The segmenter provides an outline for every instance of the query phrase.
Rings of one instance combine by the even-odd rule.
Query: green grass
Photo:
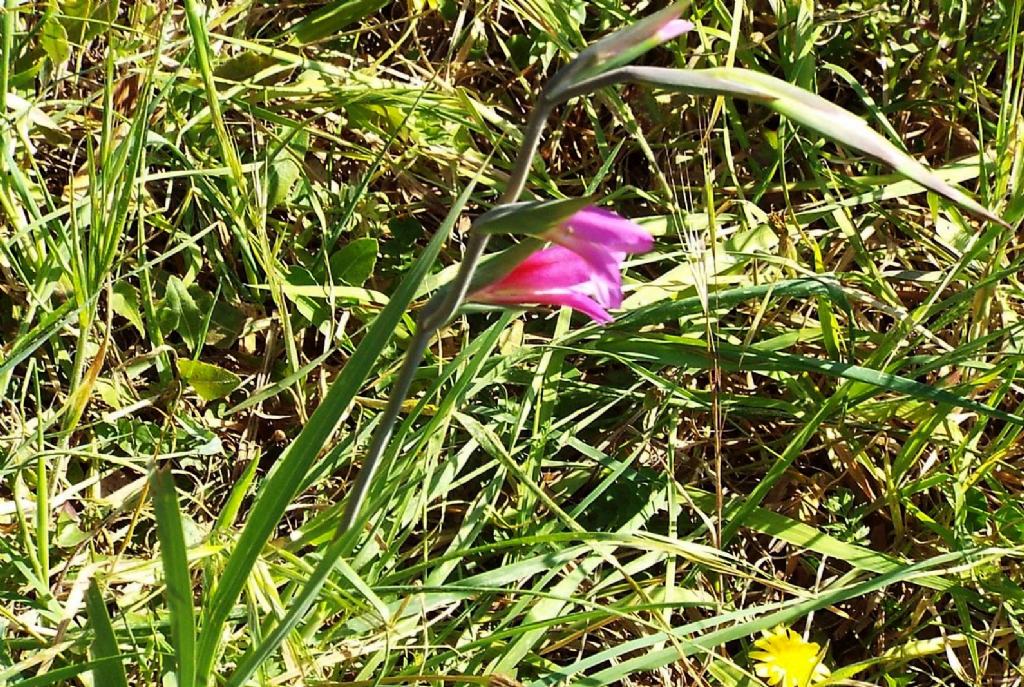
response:
[[[529,176],[526,195],[545,199],[595,195],[657,234],[657,251],[630,260],[626,309],[604,329],[568,313],[464,310],[430,345],[355,530],[335,538],[345,502],[413,333],[416,313],[459,264],[470,220],[495,204],[510,173],[527,115],[546,79],[588,43],[656,8],[625,2],[380,0],[262,4],[52,2],[27,6],[7,0],[0,25],[0,451],[0,685],[159,685],[232,685],[561,684],[762,684],[747,653],[762,631],[783,623],[823,645],[835,683],[1014,685],[1024,679],[1024,504],[1021,252],[1016,232],[953,206],[860,152],[820,138],[839,135],[788,103],[696,96],[638,85],[612,86],[557,108]],[[1024,214],[1024,62],[1020,0],[977,6],[904,1],[891,5],[744,3],[693,5],[697,31],[642,56],[641,65],[709,70],[737,88],[776,84],[736,80],[735,67],[773,75],[853,112],[889,142],[1016,228]]]

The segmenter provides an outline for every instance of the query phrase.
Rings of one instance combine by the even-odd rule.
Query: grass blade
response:
[[[379,315],[305,427],[290,446],[271,476],[266,480],[248,521],[212,595],[204,621],[200,643],[199,678],[204,681],[209,675],[222,628],[259,554],[313,462],[333,431],[342,414],[352,401],[374,366],[381,351],[387,344],[395,328],[405,314],[421,281],[429,273],[472,189],[471,185],[457,201],[443,224]],[[333,565],[333,559],[322,574],[327,574]]]
[[[379,10],[387,4],[387,0],[337,0],[321,7],[291,27],[286,33],[297,45],[305,45],[335,34],[363,18]]]
[[[46,687],[50,685],[68,684],[70,679],[85,672],[92,671],[95,686],[113,683],[103,683],[98,680],[97,674],[114,666],[121,666],[125,654],[119,654],[115,656],[110,656],[47,671],[46,673],[15,682],[10,683],[11,687]]]
[[[853,364],[774,351],[769,351],[726,344],[719,344],[717,363],[727,370],[753,370],[766,371],[811,372],[864,383],[882,390],[906,395],[920,400],[962,408],[1017,425],[1024,425],[1024,418],[984,404],[952,391],[935,387],[909,378]],[[667,337],[671,340],[658,340],[641,337],[597,343],[596,347],[600,350],[639,358],[663,364],[708,369],[715,361],[715,357],[707,351],[704,342],[678,337]]]
[[[284,463],[274,476],[287,475],[292,491],[306,473],[312,460],[329,435],[342,411],[348,406],[372,368],[379,354],[408,307],[422,280],[430,270],[473,189],[471,184],[456,201],[442,225],[378,317],[308,424],[289,449],[288,456],[292,463],[301,463],[301,469],[285,469]],[[348,537],[337,537],[324,551],[320,562],[296,598],[292,600],[288,613],[256,649],[245,657],[228,682],[229,686],[242,685],[300,621],[335,566],[337,558],[351,545]],[[312,431],[320,414],[325,416],[319,430]],[[291,498],[290,490],[286,501],[281,504],[275,522]],[[249,524],[257,515],[258,503]]]
[[[86,600],[89,621],[94,633],[94,637],[91,647],[92,657],[98,662],[92,668],[95,684],[113,687],[127,687],[127,680],[118,644],[102,594],[94,577],[90,583]]]
[[[180,687],[193,687],[196,683],[196,628],[192,592],[183,527],[177,496],[170,468],[166,467],[152,472],[153,501],[165,580],[173,643],[176,656],[177,682]]]
[[[868,126],[863,119],[815,94],[770,75],[745,69],[726,67],[688,70],[652,67],[626,67],[581,83],[573,88],[570,96],[582,95],[602,86],[620,82],[632,82],[664,87],[691,93],[745,98],[760,103],[800,124],[829,138],[880,160],[911,180],[982,217],[1005,227],[1009,224],[960,190],[950,185],[922,164],[898,148]]]

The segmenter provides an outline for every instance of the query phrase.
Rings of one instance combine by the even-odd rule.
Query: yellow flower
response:
[[[757,676],[766,679],[770,685],[780,685],[784,687],[809,687],[829,677],[830,671],[821,661],[824,652],[817,643],[805,641],[797,632],[780,625],[770,631],[763,631],[763,637],[754,642],[755,650],[748,655],[756,662],[755,669]]]

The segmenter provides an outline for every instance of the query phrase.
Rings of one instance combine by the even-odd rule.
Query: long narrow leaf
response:
[[[180,687],[191,687],[195,686],[196,668],[195,660],[196,646],[196,630],[191,581],[188,568],[187,553],[180,509],[172,476],[169,467],[155,471],[152,475],[153,500],[158,536],[161,547],[161,557],[165,580],[171,625],[172,639],[176,657],[177,683]]]
[[[926,167],[869,127],[863,119],[815,94],[767,74],[740,68],[679,69],[631,66],[618,69],[579,83],[566,93],[568,97],[585,94],[605,85],[629,82],[663,87],[690,93],[745,98],[762,104],[801,125],[818,132],[831,139],[880,160],[911,180],[988,220],[1009,227],[1006,222],[960,190],[952,186]]]
[[[287,483],[288,494],[276,493],[269,480],[264,491],[264,497],[272,498],[276,508],[274,522],[280,517],[293,492],[308,470],[319,449],[323,445],[341,414],[351,401],[371,370],[380,352],[417,291],[419,284],[429,271],[474,187],[471,183],[454,204],[445,220],[426,249],[391,298],[303,431],[296,439],[272,479]],[[286,616],[240,664],[227,684],[242,685],[297,624],[316,597],[339,557],[351,543],[348,537],[338,537],[324,550],[322,559],[292,603]],[[263,499],[255,505],[249,525],[265,514],[260,509]],[[254,561],[256,553],[246,552],[246,559]],[[241,539],[235,553],[243,551]],[[247,525],[242,539],[251,528]],[[264,539],[271,533],[267,528]],[[286,470],[284,460],[290,463]]]
[[[87,610],[90,624],[94,633],[94,637],[91,647],[92,656],[96,662],[92,669],[95,684],[113,687],[127,687],[127,680],[120,651],[102,594],[95,579],[90,582],[86,600]]]
[[[211,669],[222,628],[236,601],[254,563],[319,452],[327,441],[345,410],[350,404],[372,370],[381,351],[385,347],[416,293],[419,284],[432,267],[472,189],[471,185],[457,201],[442,226],[379,315],[306,425],[290,446],[271,475],[265,482],[246,525],[213,593],[203,627],[200,642],[200,678],[205,680]]]
[[[716,363],[726,370],[757,370],[819,373],[834,377],[862,382],[886,391],[903,394],[919,400],[961,408],[1017,425],[1024,425],[1024,418],[984,404],[949,390],[937,388],[905,377],[853,364],[761,349],[721,344],[715,353],[709,352],[704,342],[675,337],[671,340],[658,340],[639,337],[595,344],[601,350],[641,358],[665,364],[706,369]]]
[[[9,683],[10,687],[46,687],[50,685],[68,685],[70,679],[87,672],[92,671],[94,678],[94,684],[99,685],[106,684],[99,681],[98,674],[113,666],[121,666],[124,658],[136,654],[119,654],[115,656],[110,656],[59,668],[51,669],[40,675],[15,682]]]

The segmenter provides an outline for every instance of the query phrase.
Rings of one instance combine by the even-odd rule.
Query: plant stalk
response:
[[[371,484],[380,467],[384,453],[427,346],[437,332],[450,321],[464,301],[474,275],[489,241],[489,234],[471,232],[463,260],[456,276],[447,288],[435,295],[422,310],[418,318],[416,330],[392,389],[380,423],[371,440],[362,466],[348,495],[347,503],[335,535],[335,539],[342,537],[351,530],[357,521]],[[522,193],[547,120],[558,100],[550,100],[542,94],[538,105],[531,113],[524,131],[524,137],[504,191],[498,201],[498,206],[516,202]]]

